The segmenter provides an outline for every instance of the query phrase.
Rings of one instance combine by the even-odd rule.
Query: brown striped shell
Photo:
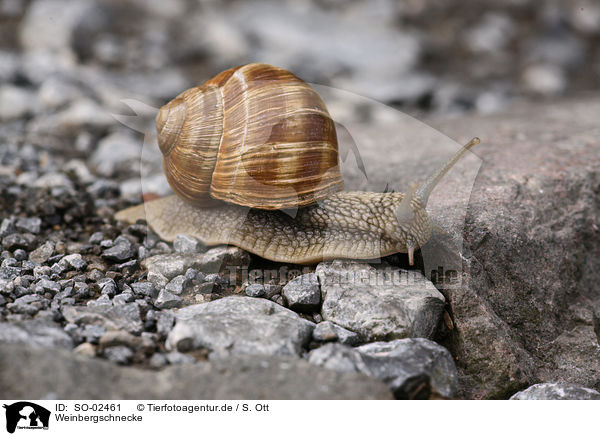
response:
[[[210,206],[217,199],[240,205],[263,209],[293,208],[314,203],[344,188],[338,161],[338,148],[335,127],[322,99],[309,85],[286,70],[268,65],[255,63],[237,67],[224,71],[200,86],[186,90],[161,108],[156,119],[159,146],[163,155],[163,167],[168,181],[175,193],[187,202],[199,206]]]

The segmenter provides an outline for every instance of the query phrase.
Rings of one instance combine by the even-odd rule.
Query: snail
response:
[[[161,108],[156,118],[159,146],[163,156],[163,170],[175,194],[118,212],[114,218],[132,223],[141,218],[164,240],[171,241],[179,234],[193,235],[207,245],[231,244],[273,261],[307,264],[335,258],[372,259],[396,253],[407,253],[410,266],[414,264],[414,252],[431,238],[432,225],[425,209],[430,193],[442,178],[465,153],[480,141],[475,137],[419,186],[413,182],[408,192],[345,192],[340,172],[335,126],[321,98],[309,85],[288,71],[265,64],[248,64],[224,71],[200,86],[188,89]],[[287,212],[291,208],[297,208],[295,216]]]

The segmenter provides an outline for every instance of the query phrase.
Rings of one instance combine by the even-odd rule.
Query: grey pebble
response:
[[[81,254],[77,253],[73,253],[63,257],[60,262],[68,265],[72,268],[79,271],[85,269],[87,266],[87,262],[82,258]]]
[[[181,306],[183,302],[182,298],[178,296],[173,294],[166,289],[162,289],[154,302],[155,306],[160,309],[168,309],[177,307]]]
[[[29,251],[33,248],[36,238],[33,234],[27,233],[20,234],[18,233],[13,233],[6,236],[2,239],[2,247],[10,251],[13,251],[17,249],[23,249]]]
[[[353,346],[359,343],[360,339],[358,334],[335,324],[329,321],[324,321],[318,323],[313,331],[313,340],[320,342],[325,342],[336,341],[342,344]]]
[[[153,298],[156,296],[157,292],[153,284],[149,281],[140,282],[132,283],[131,287],[135,295],[147,296]]]
[[[183,353],[175,351],[174,351],[167,353],[165,356],[167,360],[170,364],[192,364],[196,362],[196,361],[193,357]]]
[[[174,326],[175,320],[175,316],[172,311],[159,311],[156,316],[156,331],[160,337],[165,338]]]
[[[136,252],[133,244],[130,240],[123,236],[118,236],[114,241],[113,246],[103,251],[102,257],[108,260],[119,262],[125,261],[130,259],[135,256]]]
[[[128,347],[124,345],[116,346],[105,348],[103,354],[107,359],[116,363],[124,365],[130,362],[134,354],[132,350]]]
[[[155,369],[159,369],[167,365],[168,363],[167,359],[164,354],[160,353],[154,353],[149,360],[149,367]]]
[[[563,382],[556,382],[554,383],[541,383],[533,385],[528,388],[517,393],[510,397],[510,400],[600,400],[600,392],[580,385]]]
[[[18,231],[31,233],[34,234],[39,234],[41,227],[41,219],[38,217],[32,217],[30,218],[20,218],[16,221],[15,226]]]
[[[183,234],[178,234],[175,238],[173,242],[173,248],[176,253],[197,253],[201,251],[205,251],[205,247],[200,241],[193,237]]]
[[[317,277],[314,273],[309,273],[298,276],[286,284],[282,290],[282,294],[290,309],[301,312],[311,312],[319,310],[321,301],[321,293],[319,283]]]
[[[4,218],[1,223],[0,226],[0,238],[2,238],[6,236],[15,232],[15,224],[14,226],[15,219],[13,218]]]
[[[28,256],[26,251],[22,249],[16,249],[13,254],[16,260],[18,261],[22,261],[26,260]]]
[[[170,293],[176,295],[180,295],[184,290],[184,288],[188,281],[184,275],[180,275],[175,277],[166,285],[164,289]]]

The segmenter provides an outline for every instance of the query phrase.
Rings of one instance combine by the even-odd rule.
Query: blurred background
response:
[[[52,169],[73,158],[85,160],[85,166],[75,160],[68,169],[89,182],[96,176],[129,181],[139,166],[139,139],[115,120],[111,113],[133,114],[120,100],[133,99],[158,107],[188,87],[197,85],[219,72],[238,64],[259,61],[287,68],[308,82],[332,86],[367,97],[421,118],[442,115],[458,116],[469,111],[488,113],[510,110],[510,105],[518,99],[558,99],[597,90],[600,80],[600,3],[596,0],[353,0],[235,1],[153,0],[0,0],[0,165],[7,174],[17,166],[20,185],[39,180],[40,168]],[[349,108],[363,121],[369,121],[369,110],[360,106]],[[139,181],[119,186],[124,193],[139,194]]]

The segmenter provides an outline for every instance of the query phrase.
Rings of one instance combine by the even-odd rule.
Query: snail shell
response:
[[[159,146],[163,156],[163,168],[170,186],[180,198],[196,206],[212,206],[215,199],[260,209],[278,209],[305,206],[323,199],[344,188],[338,162],[338,149],[335,126],[321,98],[308,84],[284,69],[264,64],[253,63],[229,69],[206,81],[203,85],[186,90],[161,108],[156,119]]]

